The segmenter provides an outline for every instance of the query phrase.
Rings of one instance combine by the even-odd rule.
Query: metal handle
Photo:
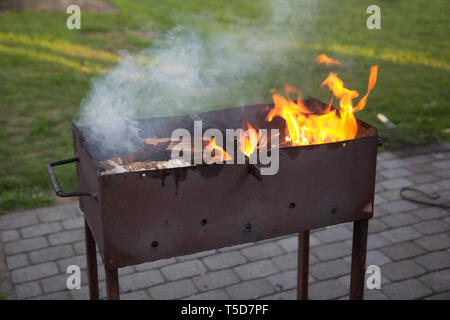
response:
[[[58,182],[55,174],[52,167],[80,161],[78,157],[74,157],[69,159],[52,162],[46,165],[46,168],[54,188],[57,196],[62,197],[88,196],[95,196],[95,195],[89,192],[82,192],[78,191],[74,192],[63,192]]]

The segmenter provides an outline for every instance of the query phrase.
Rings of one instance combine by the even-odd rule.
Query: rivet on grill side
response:
[[[202,227],[203,226],[207,224],[207,219],[202,219],[201,222]]]
[[[289,204],[289,208],[291,209],[295,208],[296,204],[295,206],[295,202],[294,204],[293,202]]]
[[[337,213],[337,208],[333,208],[332,210],[331,208],[331,214],[333,215]]]
[[[252,227],[251,223],[247,223],[245,226],[245,229],[249,230],[249,229],[253,228]]]
[[[157,241],[153,241],[151,244],[152,247],[154,248],[158,247],[158,242]]]

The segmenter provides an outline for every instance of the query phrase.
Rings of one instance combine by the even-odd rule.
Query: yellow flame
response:
[[[210,141],[205,147],[210,153],[213,157],[207,162],[210,164],[214,163],[227,161],[232,160],[231,156],[227,154],[225,150],[217,145],[215,141],[216,141],[215,137],[212,137]]]
[[[259,143],[260,133],[255,130],[248,122],[247,124],[247,129],[246,133],[242,132],[240,133],[239,142],[239,148],[242,153],[249,157],[257,148]]]
[[[286,96],[295,91],[298,95],[297,103],[276,93],[273,94],[274,107],[267,116],[266,120],[270,122],[276,117],[280,117],[284,119],[286,123],[285,142],[295,145],[305,145],[326,143],[347,140],[355,138],[357,131],[357,122],[353,113],[362,110],[366,105],[368,95],[375,85],[377,77],[378,66],[372,66],[370,72],[368,90],[366,94],[359,102],[355,108],[352,101],[360,95],[357,91],[346,89],[343,82],[335,73],[330,73],[328,77],[323,81],[322,86],[328,86],[334,97],[339,99],[340,110],[332,109],[332,101],[325,110],[320,111],[308,109],[301,100],[300,92],[298,89],[288,86],[285,87]]]

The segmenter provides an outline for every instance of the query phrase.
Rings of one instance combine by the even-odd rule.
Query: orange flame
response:
[[[367,94],[353,107],[353,100],[359,96],[358,91],[345,88],[344,83],[335,73],[330,73],[320,86],[327,86],[332,94],[331,100],[328,106],[320,111],[309,109],[304,103],[299,89],[285,84],[285,97],[273,91],[274,108],[267,114],[266,121],[270,122],[276,117],[280,117],[285,120],[286,124],[284,144],[293,145],[303,145],[320,144],[355,139],[358,127],[354,112],[363,110],[367,102],[368,95],[375,85],[377,80],[378,66],[371,66]],[[239,150],[249,158],[257,149],[266,146],[267,141],[247,122],[247,130],[239,135]],[[211,152],[213,158],[207,163],[213,163],[232,160],[225,150],[215,143],[215,136],[210,141],[205,148]],[[322,53],[316,58],[320,63],[333,64],[339,64],[339,61],[329,58]],[[333,97],[339,99],[339,109],[332,108]],[[297,95],[296,102],[289,97],[293,94]]]
[[[368,88],[368,90],[366,94],[360,101],[356,107],[354,108],[354,112],[363,110],[367,102],[367,99],[370,92],[374,87],[376,83],[378,71],[378,66],[372,66],[370,72]]]
[[[260,135],[260,133],[255,130],[248,122],[247,124],[247,130],[245,133],[243,132],[240,133],[239,142],[239,147],[240,151],[246,155],[248,157],[257,149],[259,141]]]
[[[365,107],[368,95],[375,85],[377,77],[378,66],[373,66],[370,71],[368,91],[366,95],[361,99],[356,107],[353,107],[353,100],[360,95],[357,91],[345,88],[342,80],[332,72],[322,84],[322,86],[327,85],[334,96],[339,99],[340,110],[333,109],[331,104],[323,111],[319,113],[309,110],[303,103],[300,97],[300,92],[296,103],[290,99],[275,93],[273,95],[274,107],[267,116],[266,120],[270,122],[277,116],[283,118],[286,122],[285,141],[293,145],[305,145],[327,143],[352,139],[356,136],[358,127],[356,119],[353,113],[361,110]],[[293,92],[292,86],[285,89],[287,94]]]
[[[232,160],[232,157],[229,155],[227,153],[224,149],[218,146],[215,142],[215,137],[212,137],[210,141],[205,147],[210,153],[213,157],[207,162],[210,164],[219,162],[223,162],[227,161]]]
[[[340,61],[336,60],[333,59],[328,57],[328,56],[324,54],[320,54],[316,59],[317,60],[319,64],[324,63],[328,66],[331,65],[340,64]]]

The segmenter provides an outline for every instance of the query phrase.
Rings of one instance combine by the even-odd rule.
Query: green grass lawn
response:
[[[71,157],[73,153],[71,130],[71,121],[79,110],[80,100],[86,96],[92,78],[98,76],[118,62],[120,48],[133,53],[153,45],[153,40],[179,22],[204,36],[213,36],[226,30],[234,32],[247,28],[258,28],[266,24],[268,11],[261,1],[211,1],[207,0],[187,1],[178,0],[150,1],[110,0],[120,10],[114,14],[94,14],[82,13],[82,31],[68,31],[65,26],[66,14],[23,13],[1,12],[0,20],[0,213],[53,204],[54,200],[50,183],[44,167],[47,162]],[[378,81],[365,109],[356,116],[379,128],[382,133],[390,137],[383,148],[392,149],[450,139],[450,115],[449,98],[450,54],[448,36],[450,30],[448,19],[450,8],[447,0],[383,1],[346,0],[342,1],[317,0],[317,12],[308,18],[309,27],[291,42],[273,44],[288,47],[290,53],[280,65],[267,66],[271,76],[265,84],[267,88],[265,95],[252,94],[252,80],[248,84],[243,92],[234,92],[229,95],[246,95],[244,101],[271,102],[270,89],[285,82],[299,87],[304,94],[328,99],[328,91],[319,87],[329,70],[315,63],[314,58],[322,52],[343,62],[335,70],[345,82],[346,87],[365,93],[370,65],[380,65]],[[366,30],[367,6],[374,3],[380,5],[382,12],[382,29],[377,31]],[[64,190],[76,190],[75,168],[68,166],[56,170]],[[376,120],[376,114],[382,112],[398,125],[396,130],[388,130]],[[218,103],[210,108],[224,107]],[[254,82],[262,80],[255,76]]]

